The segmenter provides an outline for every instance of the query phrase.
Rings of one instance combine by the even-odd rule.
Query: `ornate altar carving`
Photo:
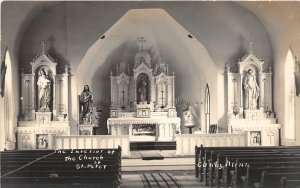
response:
[[[21,81],[21,98],[20,119],[18,123],[18,137],[21,142],[19,144],[19,149],[51,149],[52,145],[48,143],[51,139],[55,131],[54,130],[60,129],[59,134],[69,135],[68,106],[68,90],[69,78],[68,67],[65,68],[65,73],[61,74],[57,74],[56,68],[57,64],[55,60],[45,51],[45,44],[43,41],[42,46],[42,52],[37,55],[30,63],[32,69],[31,73],[24,73],[22,68]],[[39,137],[32,131],[37,129],[41,129],[42,133],[44,131],[48,132],[47,136],[45,135]],[[20,132],[21,130],[32,134],[23,136]],[[35,144],[40,141],[40,146]],[[47,145],[44,144],[47,137]],[[24,137],[29,139],[21,139]],[[58,124],[61,127],[57,127]]]
[[[228,99],[227,97],[228,105],[227,111],[228,117],[228,133],[246,132],[248,136],[248,145],[261,145],[270,146],[279,144],[279,133],[280,125],[276,123],[275,113],[273,112],[272,97],[272,70],[270,65],[269,70],[263,70],[264,61],[258,58],[252,51],[252,43],[250,43],[250,48],[249,53],[245,54],[242,59],[239,60],[238,65],[238,72],[231,72],[230,67],[226,66],[227,85]],[[272,131],[274,134],[271,141],[267,136],[269,131]],[[259,136],[259,142],[252,142]]]
[[[108,120],[108,129],[110,134],[130,134],[133,129],[131,127],[136,124],[140,125],[145,124],[145,121],[156,126],[156,136],[160,139],[173,140],[175,137],[175,131],[180,132],[180,120],[177,116],[175,105],[175,78],[174,73],[171,75],[169,74],[168,65],[162,57],[157,63],[156,62],[153,70],[151,55],[145,49],[146,40],[142,37],[138,39],[138,52],[134,55],[133,69],[130,71],[130,66],[123,57],[120,62],[116,67],[116,73],[111,72],[110,76],[111,82],[111,107],[110,114],[111,116]],[[166,138],[162,138],[161,131],[166,131],[170,132]],[[128,131],[123,131],[125,125],[127,130]],[[119,126],[120,123],[124,126]]]

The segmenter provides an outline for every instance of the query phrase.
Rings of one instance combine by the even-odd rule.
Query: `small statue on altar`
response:
[[[37,82],[38,88],[38,103],[39,111],[50,111],[50,101],[51,99],[50,94],[51,90],[50,92],[51,86],[50,88],[51,82],[46,76],[47,76],[45,71],[43,67],[39,72],[39,77]]]
[[[260,89],[256,81],[256,78],[254,74],[252,69],[249,69],[246,77],[244,81],[245,97],[245,109],[247,109],[252,110],[257,109],[257,100],[259,96]]]
[[[83,90],[80,96],[80,118],[81,124],[84,120],[88,121],[90,120],[89,116],[91,115],[92,109],[93,98],[88,85],[85,85]]]

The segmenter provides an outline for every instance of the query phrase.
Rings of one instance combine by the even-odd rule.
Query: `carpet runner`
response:
[[[146,151],[138,151],[143,161],[144,160],[163,160],[164,158],[159,152],[159,151],[148,150]]]
[[[144,185],[145,188],[182,188],[183,186],[174,178],[172,173],[167,173],[161,172],[163,173],[141,173],[140,176]]]

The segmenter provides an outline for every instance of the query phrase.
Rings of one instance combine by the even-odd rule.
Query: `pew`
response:
[[[280,173],[282,172],[275,173],[271,172],[263,171],[261,175],[261,177],[260,182],[257,182],[253,184],[255,188],[270,188],[279,187],[282,183],[282,178],[292,179],[297,180],[299,180],[300,176],[300,172],[296,172]]]
[[[281,183],[280,188],[296,188],[300,187],[300,180],[298,179],[287,179],[286,177],[282,177],[281,179]]]
[[[30,187],[34,186],[41,187],[71,187],[75,186],[84,187],[88,186],[107,187],[119,187],[121,178],[121,147],[117,149],[114,148],[110,149],[87,149],[92,153],[72,153],[71,156],[76,158],[74,161],[68,158],[66,162],[66,157],[72,150],[63,150],[65,153],[58,152],[53,150],[43,151],[44,150],[25,151],[17,152],[19,151],[1,152],[1,173],[2,185],[6,187]],[[91,158],[84,159],[84,155]],[[83,150],[77,149],[74,151],[85,151]],[[101,153],[95,153],[101,151]]]
[[[232,181],[230,184],[233,187],[242,187],[242,182],[243,184],[248,186],[249,184],[249,174],[250,174],[249,170],[252,168],[262,168],[264,169],[273,167],[276,168],[280,167],[281,168],[297,167],[300,168],[300,161],[291,161],[287,162],[275,161],[277,162],[271,161],[265,161],[261,162],[255,161],[248,161],[248,165],[247,168],[236,166],[234,170],[230,172],[231,177]],[[238,159],[235,163],[239,163]]]
[[[294,156],[287,154],[271,152],[252,152],[254,153],[248,152],[244,152],[246,153],[225,154],[219,154],[218,158],[216,162],[218,164],[224,164],[224,168],[220,169],[215,168],[214,175],[215,175],[214,180],[210,179],[210,183],[213,182],[219,187],[219,183],[220,184],[226,187],[227,187],[229,182],[232,182],[232,179],[233,175],[231,175],[231,171],[234,171],[235,167],[238,166],[245,168],[249,165],[249,161],[264,161],[268,158],[271,161],[284,161],[290,158],[292,158],[292,160],[300,160],[299,156],[295,158]],[[211,174],[213,170],[210,170],[209,173]],[[211,175],[208,177],[211,178]]]
[[[251,164],[251,168],[263,169],[263,167],[268,167],[269,170],[276,173],[280,168],[281,172],[297,172],[299,166],[300,158],[300,146],[284,147],[232,147],[228,148],[220,147],[212,147],[206,148],[201,145],[201,147],[195,147],[195,172],[200,181],[204,180],[204,184],[217,187],[223,186],[224,187],[232,186],[233,187],[240,187],[242,183],[241,178],[247,179],[246,172],[247,166],[244,165],[242,168],[237,167],[240,164]],[[228,161],[238,164],[238,165],[229,166],[225,166],[219,169],[214,167],[219,167],[221,163],[222,165]],[[206,168],[199,164],[205,164],[212,163],[215,165],[207,165]],[[297,182],[294,178],[292,182]],[[267,161],[268,166],[264,165]]]
[[[199,147],[195,146],[195,177],[198,178],[199,176],[200,181],[203,181],[203,176],[202,178],[203,170],[202,166],[198,167],[198,163],[201,162],[201,164],[207,163],[207,159],[206,158],[212,154],[209,153],[213,152],[217,152],[219,150],[231,151],[233,150],[237,152],[245,150],[253,151],[255,150],[259,151],[266,150],[270,150],[270,147],[203,147],[203,145],[202,145]],[[274,148],[278,148],[276,147],[271,147]]]
[[[272,167],[268,166],[266,167],[249,167],[247,171],[247,173],[245,177],[240,177],[243,179],[242,183],[242,187],[252,187],[250,186],[254,184],[254,182],[259,182],[262,175],[262,172],[275,173],[300,173],[300,167],[298,166],[279,167]],[[233,186],[236,187],[241,186],[239,185],[237,186]]]
[[[269,154],[275,154],[277,153],[273,151],[255,150],[249,150],[245,149],[247,150],[229,150],[231,151],[225,150],[219,150],[216,152],[211,152],[211,155],[209,159],[208,158],[208,163],[214,165],[209,165],[205,168],[204,169],[204,179],[205,185],[211,185],[215,184],[219,186],[220,171],[223,169],[227,170],[231,166],[227,166],[227,161],[226,157],[231,156],[238,157],[236,156],[243,157],[252,157],[260,155],[262,156],[266,156]],[[220,164],[222,164],[223,168],[219,169],[214,166],[220,167]],[[288,154],[276,154],[279,155],[284,156],[288,156]],[[208,172],[207,173],[207,169],[208,167]]]
[[[283,152],[286,150],[293,150],[297,149],[300,150],[300,147],[298,146],[276,146],[268,147],[264,146],[246,147],[203,147],[202,143],[200,147],[196,146],[195,147],[195,177],[197,178],[199,177],[202,182],[203,178],[201,175],[203,173],[203,169],[197,165],[200,161],[202,165],[205,161],[205,159],[204,159],[206,155],[210,155],[211,150],[212,151],[216,152],[219,150],[229,150],[227,151],[234,150],[238,151],[243,150],[255,150],[260,151],[264,150],[267,151],[278,150]],[[200,178],[199,176],[200,174]]]

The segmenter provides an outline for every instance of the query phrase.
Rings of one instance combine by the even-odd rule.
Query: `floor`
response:
[[[189,170],[173,171],[168,171],[162,170],[160,171],[143,171],[137,172],[123,173],[122,176],[121,188],[154,188],[158,187],[165,188],[197,188],[206,187],[195,178],[194,171]]]
[[[142,160],[139,152],[131,152],[131,157],[122,160],[122,179],[120,187],[123,188],[185,188],[199,188],[206,187],[195,178],[195,172],[194,168],[195,160],[193,156],[175,156],[175,151],[169,150],[171,151],[158,151],[161,155],[165,157],[163,160]]]

